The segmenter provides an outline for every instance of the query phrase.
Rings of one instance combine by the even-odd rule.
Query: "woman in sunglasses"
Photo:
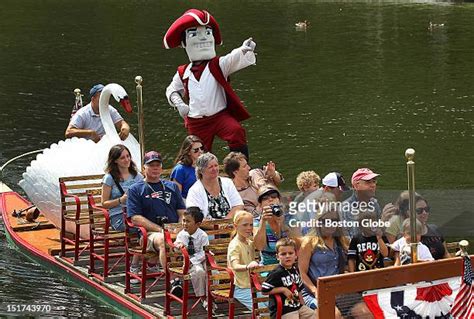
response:
[[[204,153],[204,149],[202,140],[198,137],[194,135],[188,135],[184,140],[179,151],[177,156],[175,160],[175,165],[172,171],[170,176],[171,180],[177,184],[181,192],[183,198],[186,198],[190,188],[196,181],[195,164],[197,159],[200,155]]]
[[[428,221],[431,210],[426,199],[419,194],[415,193],[415,210],[417,215],[417,219],[422,223],[421,242],[427,246],[435,260],[450,257],[450,255],[447,249],[445,240],[442,234],[436,225],[432,224],[428,224]],[[404,219],[409,218],[409,195],[408,191],[404,191],[400,195],[395,204],[396,212],[389,220],[390,226],[385,230],[387,239],[391,243],[402,236],[403,231],[402,227]]]

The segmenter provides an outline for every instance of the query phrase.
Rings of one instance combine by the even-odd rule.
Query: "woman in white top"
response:
[[[211,153],[206,153],[199,156],[196,162],[196,174],[198,179],[189,190],[186,200],[186,207],[198,206],[202,211],[205,219],[216,219],[233,218],[235,211],[243,209],[243,202],[238,192],[231,179],[223,177],[219,177],[219,167],[217,157]]]

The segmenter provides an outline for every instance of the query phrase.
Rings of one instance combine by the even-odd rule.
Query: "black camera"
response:
[[[283,215],[283,211],[280,205],[276,204],[274,204],[270,205],[270,206],[272,210],[272,214],[277,217],[279,217]]]
[[[164,224],[168,222],[168,218],[165,216],[158,216],[156,219],[156,224],[161,227],[164,228]]]

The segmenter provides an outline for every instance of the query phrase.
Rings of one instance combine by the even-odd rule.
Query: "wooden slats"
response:
[[[221,244],[217,245],[211,245],[207,246],[207,250],[211,252],[216,255],[219,254],[226,253],[228,248],[228,244]]]
[[[97,183],[79,184],[71,184],[67,185],[67,189],[70,190],[75,190],[79,189],[81,190],[85,189],[88,190],[97,189],[102,187],[102,183],[100,182],[101,183]],[[75,192],[70,192],[73,193]]]
[[[218,290],[212,291],[213,294],[221,297],[228,298],[229,296],[230,289],[229,291],[229,289],[226,289],[222,290]]]
[[[260,308],[255,310],[255,312],[259,315],[263,313],[263,314],[267,314],[269,313],[269,309],[266,307],[262,308]],[[268,301],[268,298],[256,298],[255,301],[258,302],[263,302]],[[264,299],[266,300],[263,300]]]
[[[260,275],[262,274],[271,271],[278,265],[276,263],[271,265],[265,265],[254,269],[250,271],[250,277],[253,307],[253,311],[255,318],[261,319],[269,316],[269,309],[266,307],[261,308],[257,305],[260,303],[268,302],[269,299],[269,295],[261,295],[260,291],[257,287],[256,281],[261,284],[266,279]]]
[[[224,265],[222,266],[226,266],[227,260],[227,255],[217,255],[215,256],[214,257],[215,261],[219,264]]]
[[[179,261],[175,261],[177,262],[167,262],[167,267],[172,268],[178,268],[182,269],[183,262]]]
[[[210,230],[206,230],[206,233],[209,235],[227,235],[231,234],[234,230],[233,229],[225,228],[224,229]]]
[[[219,284],[211,285],[211,289],[212,291],[217,290],[227,289],[228,291],[230,288],[230,283],[222,283],[224,284]]]
[[[230,277],[228,273],[226,272],[222,272],[218,273],[209,275],[209,280],[213,281],[217,280],[221,280],[230,279]]]
[[[216,238],[218,239],[214,239],[210,240],[210,246],[227,245],[230,243],[230,238]]]
[[[66,215],[74,215],[78,212],[77,211],[76,209],[72,210],[74,209],[67,209],[62,212]],[[88,208],[84,208],[82,209],[81,207],[80,212],[80,213],[88,216],[89,212],[89,210]]]
[[[76,202],[74,198],[70,197],[66,197],[64,201],[64,204],[69,205],[76,205]],[[78,196],[80,199],[80,204],[83,205],[87,206],[88,204],[86,195],[82,195],[84,196]],[[101,198],[101,194],[99,195],[94,195],[93,197],[95,202],[100,202]],[[99,191],[99,189],[96,190]],[[86,193],[87,195],[87,192]]]
[[[167,266],[169,270],[170,271],[177,274],[183,274],[183,271],[182,267],[175,267],[169,264],[167,265],[169,266]]]
[[[102,179],[104,175],[105,174],[99,174],[95,175],[91,175],[77,176],[64,177],[60,177],[59,180],[60,182],[79,181],[83,180]]]

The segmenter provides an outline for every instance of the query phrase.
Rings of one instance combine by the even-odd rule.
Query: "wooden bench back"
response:
[[[101,189],[92,189],[85,191],[88,195],[89,222],[91,231],[95,234],[105,234],[111,231],[117,233],[117,231],[112,231],[110,223],[110,218],[108,210],[100,206],[101,196]]]
[[[225,250],[225,256],[230,240],[230,235],[233,230],[231,220],[206,220],[201,224],[201,228],[209,235],[209,246],[204,248],[207,252],[211,246],[211,250],[219,250],[219,254],[222,255],[220,252]],[[189,265],[189,256],[185,247],[181,250],[175,249],[173,243],[176,238],[177,231],[182,229],[182,226],[178,224],[165,224],[165,228],[167,231],[165,234],[165,239],[167,262],[168,267],[172,268],[177,267],[182,267],[187,257]],[[222,263],[222,257],[219,257],[219,263]],[[172,230],[176,233],[173,233],[169,230]],[[225,258],[223,262],[225,263]]]
[[[66,219],[77,219],[79,216],[79,224],[87,224],[89,219],[88,200],[88,193],[93,194],[93,197],[96,203],[100,203],[101,199],[102,177],[103,179],[104,174],[100,174],[96,175],[89,175],[79,176],[63,177],[59,178],[61,198],[62,213]]]
[[[251,284],[251,290],[253,303],[253,307],[252,311],[254,316],[253,318],[270,319],[270,311],[268,307],[259,307],[259,303],[265,303],[268,305],[269,300],[269,296],[261,294],[262,288],[261,284],[265,281],[267,273],[273,270],[278,264],[273,264],[271,265],[266,265],[249,271],[250,280]],[[281,318],[282,306],[282,302],[280,297],[276,295],[277,305],[277,318]],[[265,276],[261,275],[265,272]]]

